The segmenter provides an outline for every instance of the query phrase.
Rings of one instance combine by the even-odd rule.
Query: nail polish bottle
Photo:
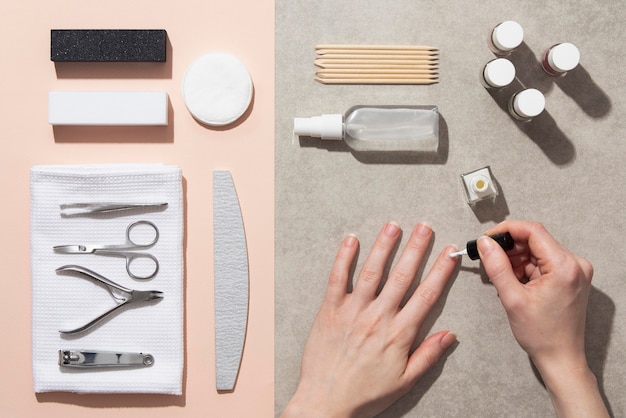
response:
[[[551,47],[543,54],[542,67],[547,74],[554,76],[563,76],[569,71],[573,70],[579,63],[580,57],[580,53],[577,47],[570,43],[560,43]]]
[[[529,121],[540,114],[545,108],[545,97],[539,90],[531,88],[520,91],[512,96],[509,102],[509,113],[516,119],[522,121]]]
[[[509,85],[514,80],[516,71],[512,62],[504,58],[497,58],[490,61],[483,67],[480,78],[482,85],[486,88],[501,89]]]
[[[474,205],[479,202],[488,199],[494,200],[498,195],[498,190],[495,183],[489,166],[460,175],[466,193],[467,201],[470,205]]]
[[[497,56],[505,56],[509,54],[523,42],[524,32],[520,24],[514,21],[505,21],[495,26],[489,37],[488,42],[490,48]]]
[[[328,114],[307,118],[294,118],[294,135],[319,138],[323,140],[343,140],[348,146],[356,151],[405,151],[436,152],[439,144],[439,115],[437,106],[355,106],[348,110],[344,117],[340,114]]]

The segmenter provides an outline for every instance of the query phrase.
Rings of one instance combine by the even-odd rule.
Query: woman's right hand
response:
[[[515,241],[515,247],[507,253],[488,236],[478,239],[478,249],[486,272],[497,291],[510,323],[514,336],[522,348],[527,352],[543,378],[559,416],[609,416],[599,393],[595,377],[589,368],[586,360],[584,335],[587,304],[593,271],[592,265],[585,259],[569,251],[554,239],[540,223],[514,221],[506,221],[485,232],[489,235],[509,232]]]

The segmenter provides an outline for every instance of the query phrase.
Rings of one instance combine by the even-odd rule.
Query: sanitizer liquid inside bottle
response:
[[[338,114],[330,114],[307,118],[294,118],[294,134],[330,140],[344,140],[347,145],[356,151],[403,151],[436,152],[439,144],[439,114],[436,106],[356,106],[346,112],[345,118]]]

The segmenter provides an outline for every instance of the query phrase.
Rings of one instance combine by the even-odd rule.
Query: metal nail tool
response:
[[[163,202],[151,203],[130,203],[108,202],[102,202],[98,203],[78,203],[64,204],[60,205],[61,213],[61,217],[76,217],[101,214],[120,213],[132,211],[153,211],[164,210],[168,207],[168,203]]]
[[[134,304],[140,302],[150,301],[163,298],[163,293],[159,291],[142,291],[129,289],[122,286],[87,268],[75,265],[67,265],[57,269],[56,273],[77,273],[82,277],[86,278],[104,287],[111,295],[114,300],[120,303],[84,325],[75,329],[69,330],[59,330],[60,333],[68,335],[80,333],[89,329],[108,316],[122,307]]]
[[[116,368],[139,367],[148,367],[154,365],[154,357],[150,354],[127,352],[122,352],[91,350],[59,350],[59,366],[70,368]]]
[[[126,234],[126,241],[124,244],[110,245],[102,245],[98,244],[86,245],[65,245],[52,247],[55,253],[66,254],[91,254],[122,257],[126,258],[126,269],[129,276],[134,279],[146,280],[150,279],[156,275],[159,269],[159,264],[157,258],[150,253],[134,252],[137,250],[147,249],[155,245],[159,238],[159,231],[154,223],[143,220],[132,223],[127,227]],[[144,242],[138,242],[137,238],[133,241],[133,229],[146,225],[154,231],[151,231],[152,239]],[[145,275],[137,272],[133,273],[131,266],[134,261],[141,260],[150,260],[154,268],[147,270],[150,272]]]

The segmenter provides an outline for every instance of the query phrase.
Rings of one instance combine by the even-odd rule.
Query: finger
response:
[[[375,297],[377,289],[380,283],[387,260],[400,234],[400,228],[398,224],[394,222],[388,222],[381,230],[378,235],[358,277],[353,293],[354,298],[362,303],[370,301]]]
[[[499,294],[502,304],[506,307],[510,306],[518,300],[523,290],[523,286],[519,281],[515,273],[508,257],[502,248],[491,238],[485,236],[478,239],[477,244],[480,257],[486,272]]]
[[[591,281],[593,276],[594,270],[592,264],[587,260],[586,259],[576,255],[573,255],[576,260],[580,266],[585,277],[590,283]]]
[[[563,251],[564,249],[560,243],[558,243],[541,223],[520,221],[504,221],[486,232],[486,236],[505,232],[509,232],[516,243],[516,248],[509,254],[519,254],[524,247],[528,248],[528,251],[540,261],[548,258],[556,251]]]
[[[425,339],[416,350],[411,355],[407,364],[405,375],[409,386],[412,387],[418,379],[422,376],[432,367],[438,362],[442,355],[456,340],[456,336],[448,331],[441,331]]]
[[[431,228],[425,224],[418,224],[413,230],[405,247],[397,263],[391,271],[383,289],[378,299],[382,303],[390,307],[398,307],[414,279],[425,253],[428,248],[432,234]]]
[[[347,294],[347,290],[350,270],[358,249],[358,238],[354,235],[350,234],[344,238],[339,249],[330,273],[326,295],[326,302],[335,305],[341,304]]]
[[[440,253],[428,274],[420,284],[398,315],[398,321],[401,321],[408,330],[418,328],[439,298],[452,274],[458,262],[458,258],[453,258],[448,255],[457,250],[455,246],[446,246]]]

